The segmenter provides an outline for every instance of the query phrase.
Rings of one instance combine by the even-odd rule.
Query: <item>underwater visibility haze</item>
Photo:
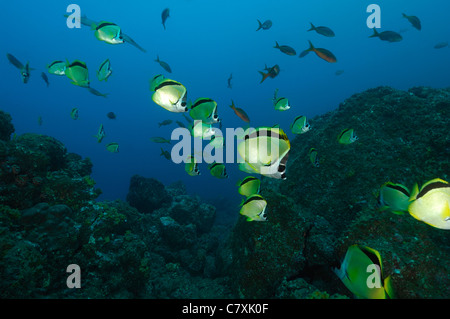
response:
[[[2,143],[0,149],[0,212],[4,231],[1,238],[3,287],[2,298],[383,298],[449,298],[450,158],[449,120],[450,104],[448,1],[389,1],[363,2],[355,0],[339,1],[217,1],[195,0],[149,1],[49,1],[3,2],[0,12],[0,23],[3,27],[0,100]],[[183,128],[206,148],[209,143],[223,152],[223,162],[198,163],[203,153],[192,150],[176,163],[172,149],[179,141],[170,139],[176,128]],[[63,276],[55,273],[69,264],[80,264],[84,287],[73,293],[66,285]],[[379,267],[373,278],[376,288],[368,287],[366,268],[372,265]],[[44,267],[21,270],[11,264],[24,265],[31,258]],[[235,140],[227,140],[227,128],[247,130]],[[111,276],[95,272],[112,261],[121,269],[109,270]],[[14,239],[17,232],[40,249]],[[17,261],[14,249],[23,249],[29,254]],[[441,262],[424,261],[426,254]],[[58,251],[63,258],[55,259],[51,252]],[[245,163],[235,162],[239,153]],[[222,130],[223,140],[213,133]],[[225,161],[231,151],[233,161]],[[70,27],[79,20],[81,27]]]

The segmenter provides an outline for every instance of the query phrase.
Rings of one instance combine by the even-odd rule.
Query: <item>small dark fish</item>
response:
[[[285,45],[280,46],[276,40],[276,46],[273,48],[276,48],[280,50],[282,52],[288,55],[292,56],[296,55],[296,52],[292,47]]]
[[[30,70],[28,61],[27,64],[25,66],[16,58],[12,55],[8,53],[7,52],[7,57],[10,63],[20,70],[23,82],[24,83],[28,83],[28,82],[30,75]]]
[[[155,62],[158,62],[162,68],[164,68],[168,73],[172,73],[172,71],[169,65],[165,62],[160,60],[158,54],[157,56],[157,60],[156,58]]]
[[[399,33],[392,31],[384,31],[380,33],[379,34],[375,28],[373,29],[374,33],[373,35],[369,36],[369,38],[378,37],[380,38],[380,40],[391,42],[399,42],[403,39],[401,35]]]
[[[165,150],[164,151],[161,147],[161,152],[160,156],[164,156],[167,160],[171,160],[171,156],[169,152]]]
[[[47,76],[43,71],[41,74],[42,79],[44,80],[47,86],[48,88],[49,86],[49,81]]]
[[[113,142],[111,143],[110,143],[106,145],[106,149],[112,153],[118,153],[119,151],[119,144],[114,142]]]
[[[316,31],[317,33],[327,37],[334,37],[335,35],[335,34],[330,28],[323,26],[315,27],[311,22],[311,28],[308,30],[306,31]]]
[[[280,71],[280,67],[277,65],[274,66],[270,68],[265,67],[267,68],[264,69],[268,72],[266,73],[261,72],[263,71],[258,71],[262,76],[263,77],[260,83],[261,83],[268,77],[274,78],[278,75]]]
[[[165,28],[166,30],[165,23],[167,19],[170,15],[169,14],[169,8],[167,8],[163,10],[162,13],[162,23],[165,31]]]
[[[337,70],[335,73],[336,76],[338,76],[344,73],[344,70]]]
[[[170,120],[165,120],[162,122],[158,123],[159,127],[168,125],[172,123],[174,121]]]
[[[121,35],[124,41],[125,42],[129,43],[134,46],[141,51],[145,53],[146,51],[146,50],[136,43],[131,37],[127,35],[122,32]]]
[[[106,98],[107,98],[108,93],[106,94],[104,94],[93,88],[89,87],[88,88],[89,92],[93,94],[93,95],[100,96]]]
[[[437,43],[434,47],[435,49],[439,49],[447,47],[449,45],[448,42],[439,42],[441,43]]]
[[[231,73],[228,79],[228,86],[227,87],[231,89],[232,89],[232,85],[231,82],[232,78],[232,74]]]
[[[162,137],[152,137],[149,139],[153,142],[158,143],[166,143],[171,144],[171,140],[168,140]]]
[[[179,121],[176,121],[176,122],[179,127],[186,128],[186,126],[183,122]]]
[[[7,53],[7,57],[10,63],[14,65],[14,66],[20,70],[24,68],[24,65],[16,58],[11,54]]]
[[[114,112],[108,112],[107,115],[108,118],[111,119],[116,119],[116,116]]]
[[[183,113],[182,114],[186,121],[190,124],[194,122],[194,120],[192,118],[188,117]]]
[[[257,21],[259,25],[258,29],[256,31],[260,30],[261,29],[266,30],[270,29],[272,25],[272,21],[271,20],[267,20],[263,23],[259,22],[261,21],[257,19]]]
[[[408,20],[412,25],[412,26],[418,30],[421,30],[421,23],[420,19],[416,16],[409,16],[403,13],[402,12],[402,16]]]
[[[309,52],[312,52],[308,49],[303,51],[302,51],[299,56],[299,58],[302,58],[309,54]]]

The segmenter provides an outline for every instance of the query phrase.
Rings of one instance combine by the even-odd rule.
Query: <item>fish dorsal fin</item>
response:
[[[118,26],[114,23],[103,21],[101,21],[96,27],[95,29],[97,30],[103,27],[110,26]]]
[[[181,86],[181,83],[177,82],[178,81],[168,80],[168,79],[163,81],[155,88],[155,92],[156,91],[162,88],[162,87],[169,86]]]
[[[382,269],[381,257],[379,253],[379,252],[369,247],[363,246],[359,246],[359,247],[364,253],[372,262],[374,264],[379,266],[380,268],[381,271]]]
[[[436,178],[426,183],[421,187],[420,191],[417,195],[416,199],[418,199],[423,196],[430,191],[434,189],[445,188],[450,188],[450,184],[443,180],[438,178]]]
[[[408,188],[406,186],[399,184],[395,184],[391,182],[388,182],[383,185],[385,186],[398,191],[400,192],[409,198],[410,196],[410,194]]]
[[[409,201],[411,202],[415,200],[416,199],[419,192],[418,184],[416,182],[411,192],[411,195]]]

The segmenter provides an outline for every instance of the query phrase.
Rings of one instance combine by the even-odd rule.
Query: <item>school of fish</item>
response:
[[[267,210],[269,204],[260,193],[261,180],[253,175],[257,175],[283,180],[289,177],[286,170],[291,144],[285,132],[278,125],[250,128],[250,116],[231,99],[230,109],[247,125],[247,129],[238,138],[237,150],[242,160],[238,165],[240,170],[250,175],[237,182],[237,191],[243,197],[239,212],[249,221],[270,221],[270,214]],[[192,137],[208,140],[211,148],[222,149],[225,144],[224,138],[212,125],[223,125],[218,113],[218,103],[210,97],[200,97],[191,102],[188,98],[188,90],[186,86],[175,80],[167,78],[162,74],[156,74],[150,81],[151,101],[172,114],[182,113],[185,122],[169,119],[158,123],[159,127],[166,126],[176,123],[178,127],[188,129]],[[450,230],[450,184],[442,179],[436,178],[424,183],[420,188],[415,184],[411,192],[406,186],[388,181],[380,187],[378,198],[380,212],[391,212],[398,215],[404,215],[408,213],[415,219],[436,228]],[[381,256],[375,249],[359,245],[349,247],[340,267],[333,270],[348,289],[358,298],[382,299],[395,297],[389,277],[384,277]],[[71,61],[60,59],[49,63],[46,68],[47,74],[67,77],[73,85],[86,89],[93,95],[107,98],[108,94],[100,92],[91,86],[87,63],[80,60]],[[138,44],[115,23],[101,20],[97,22],[82,15],[81,24],[88,27],[96,39],[111,45],[130,44],[145,54],[145,49]],[[329,63],[337,63],[337,58],[329,49],[315,47],[308,39],[308,47],[300,52],[299,58],[304,58],[312,51],[321,59]],[[377,275],[384,286],[376,289],[368,289],[366,282],[366,267],[375,263],[380,271]],[[296,115],[293,119],[290,129],[292,133],[300,135],[309,132],[312,128],[305,115]],[[353,128],[342,128],[336,134],[337,143],[349,147],[359,140]],[[23,83],[28,83],[32,70],[28,61],[25,65],[11,54],[7,53],[7,60],[19,70]],[[378,38],[382,41],[397,42],[404,40],[399,32],[387,30],[380,32],[374,28],[369,38]],[[272,99],[274,111],[284,112],[294,108],[286,97],[278,95],[280,89],[276,88]],[[111,59],[106,59],[95,69],[98,81],[107,81],[113,74]],[[185,172],[194,177],[201,174],[196,154],[188,154],[184,160]],[[229,177],[225,163],[212,162],[207,166],[210,173],[215,179],[225,179]],[[316,26],[310,21],[310,28],[305,32],[314,32],[326,38],[336,38],[335,32],[327,26]],[[269,67],[265,65],[263,71],[257,71],[262,75],[261,83],[280,74],[280,66],[276,64]],[[314,169],[319,169],[321,161],[318,149],[310,147],[307,160]],[[289,56],[296,56],[297,52],[291,45],[275,42],[274,48]],[[422,27],[420,18],[402,13],[402,17],[408,20],[413,27],[420,31]],[[97,142],[101,144],[106,135],[103,123],[101,123],[95,135]],[[170,74],[173,69],[157,55],[155,61],[164,71]],[[259,21],[256,31],[271,29],[273,25],[271,20]],[[151,142],[171,145],[171,140],[164,137],[156,136],[149,138]],[[170,16],[170,11],[168,7],[161,12],[162,25],[165,31],[167,20]],[[104,147],[111,153],[119,153],[119,143],[111,142]],[[79,119],[79,109],[75,106],[69,114],[73,120]],[[160,155],[171,161],[171,153],[162,147]],[[41,76],[48,88],[51,84],[46,73],[42,71]],[[441,49],[448,46],[448,42],[442,42],[435,45],[434,49]],[[232,72],[227,81],[227,88],[232,89]],[[105,115],[110,119],[116,119],[116,113],[110,112]],[[43,125],[42,117],[38,117],[38,124]],[[341,75],[345,70],[338,70],[335,75]]]

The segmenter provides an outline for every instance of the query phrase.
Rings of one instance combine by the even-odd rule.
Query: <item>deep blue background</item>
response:
[[[227,164],[229,179],[220,181],[210,175],[205,164],[200,165],[201,176],[191,177],[186,174],[183,165],[177,165],[160,156],[160,144],[153,143],[148,139],[153,136],[169,137],[176,124],[159,128],[157,123],[167,119],[185,121],[180,114],[170,113],[152,102],[148,79],[159,73],[184,84],[192,101],[199,97],[208,97],[217,101],[219,114],[225,127],[238,127],[244,124],[229,107],[231,99],[250,116],[252,126],[270,126],[279,123],[291,139],[290,124],[297,115],[305,115],[309,118],[337,108],[339,103],[353,94],[375,86],[386,85],[401,89],[417,86],[448,87],[450,83],[450,48],[434,49],[436,43],[450,40],[448,21],[450,2],[446,0],[420,1],[377,1],[345,0],[311,1],[285,0],[247,1],[239,0],[221,1],[199,0],[157,1],[47,1],[3,1],[1,5],[0,22],[2,33],[0,68],[0,108],[10,113],[17,133],[33,132],[52,136],[63,142],[69,151],[91,158],[94,164],[92,176],[103,191],[100,199],[125,199],[131,176],[135,174],[156,178],[167,184],[179,180],[186,182],[189,191],[210,199],[220,195],[229,197],[230,204],[238,206],[241,198],[236,189],[235,183],[245,176],[235,165]],[[63,15],[70,3],[76,3],[90,19],[115,22],[148,52],[144,53],[127,44],[113,46],[97,40],[90,28],[68,29]],[[71,85],[68,78],[49,75],[51,86],[47,89],[40,74],[52,60],[78,60],[86,62],[90,72],[91,86],[110,95],[107,99],[94,96],[84,89]],[[367,6],[372,3],[380,4],[382,12],[382,30],[401,31],[404,38],[401,43],[389,43],[368,37],[374,32],[366,27]],[[317,47],[327,48],[336,55],[338,62],[334,64],[327,63],[312,53],[302,59],[298,58],[298,54],[308,48],[308,39]],[[28,84],[23,84],[18,71],[6,59],[7,52],[35,68]],[[274,111],[271,100],[275,88],[279,88],[279,95],[289,98],[292,108],[284,112]],[[279,76],[259,84],[261,77],[257,72],[266,65],[280,64],[281,70]],[[97,68],[108,57],[114,72],[107,82],[97,82],[96,73]],[[307,32],[310,20],[317,26],[324,25],[334,29],[336,38],[327,38],[314,32]],[[420,16],[423,31],[415,30],[401,13]],[[291,46],[296,50],[297,56],[288,56],[273,48],[276,42]],[[270,30],[255,31],[258,26],[257,20],[272,19],[273,25]],[[93,136],[102,122],[107,135],[100,145]],[[173,73],[168,75],[155,61],[157,55],[171,66]],[[121,151],[114,155],[104,148],[108,142],[119,142]],[[165,32],[161,23],[161,11],[167,7],[171,8]],[[79,120],[71,120],[70,110],[79,107]],[[227,78],[233,72],[232,89],[227,89]],[[107,119],[106,112],[116,112],[117,120]],[[341,76],[334,75],[339,68],[345,71]],[[43,120],[42,126],[37,125],[39,115]]]

